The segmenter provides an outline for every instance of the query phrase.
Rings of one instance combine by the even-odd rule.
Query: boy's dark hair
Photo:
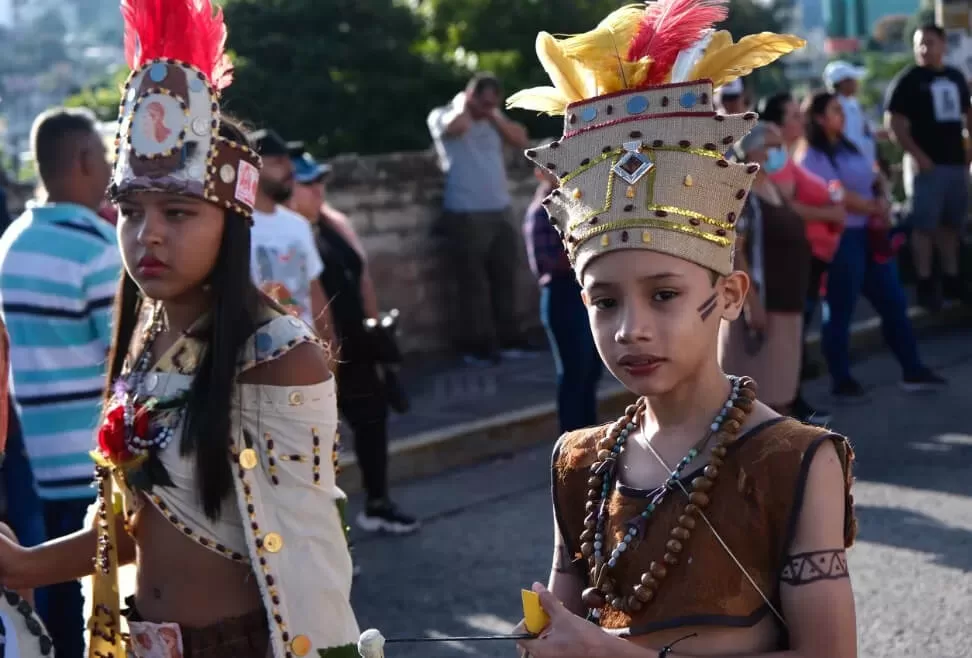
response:
[[[793,95],[788,91],[783,91],[761,99],[758,108],[758,112],[760,119],[781,127],[783,120],[786,106],[793,101]]]
[[[922,23],[917,29],[916,32],[931,33],[936,34],[942,41],[946,40],[946,33],[943,27],[933,22]]]
[[[492,90],[499,94],[502,92],[502,85],[498,77],[491,73],[487,72],[481,72],[474,75],[468,83],[467,88],[474,96],[488,90]]]
[[[59,176],[68,171],[76,154],[78,140],[88,137],[96,132],[94,117],[89,111],[80,109],[54,108],[41,113],[34,121],[30,137],[31,150],[42,185],[47,188]]]

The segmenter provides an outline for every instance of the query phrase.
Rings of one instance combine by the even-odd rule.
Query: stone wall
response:
[[[456,315],[454,300],[459,293],[444,261],[443,245],[433,232],[438,216],[444,182],[433,151],[372,156],[340,156],[331,161],[335,170],[327,192],[328,202],[349,216],[364,243],[382,308],[398,307],[401,312],[401,347],[408,352],[437,352],[450,349],[463,320]],[[531,166],[519,152],[508,153],[508,167],[518,239],[517,250],[516,303],[522,330],[532,332],[539,328],[537,284],[528,268],[520,224],[525,210],[534,195],[536,183]]]
[[[408,353],[443,352],[453,347],[455,330],[463,321],[456,316],[454,300],[459,293],[443,260],[443,246],[433,233],[433,226],[439,215],[443,183],[434,152],[430,151],[370,156],[344,155],[331,161],[335,171],[328,189],[328,202],[349,216],[360,236],[368,253],[380,304],[383,309],[398,308],[401,313],[401,348]],[[515,296],[522,329],[531,333],[539,329],[537,284],[528,268],[519,223],[535,191],[536,183],[531,166],[519,152],[509,151],[508,167],[517,233],[520,241],[516,247],[518,260]],[[15,217],[33,193],[31,186],[7,187],[9,209]]]

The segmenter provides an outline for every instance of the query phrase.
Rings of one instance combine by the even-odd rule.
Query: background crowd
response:
[[[842,60],[829,64],[819,90],[802,96],[781,87],[759,99],[743,82],[717,90],[720,112],[758,111],[761,123],[730,150],[728,156],[762,165],[739,228],[737,263],[755,281],[743,318],[723,329],[719,356],[727,373],[752,376],[761,383],[761,397],[779,412],[824,425],[831,416],[802,397],[799,383],[811,364],[803,348],[810,324],[820,312],[822,348],[835,405],[860,399],[867,394],[851,372],[850,334],[861,296],[880,316],[885,341],[901,365],[901,387],[917,392],[947,385],[923,363],[908,313],[908,295],[898,267],[904,259],[913,273],[918,303],[934,314],[946,303],[972,301],[960,268],[963,226],[968,215],[970,92],[963,74],[944,64],[946,36],[939,26],[921,25],[914,37],[915,63],[893,79],[884,96],[885,124],[873,123],[858,97],[862,70]],[[35,122],[30,146],[43,192],[17,220],[9,221],[0,195],[0,312],[11,339],[11,433],[2,472],[6,519],[24,544],[31,545],[80,528],[92,497],[89,449],[99,410],[110,313],[121,266],[113,227],[114,211],[103,202],[111,167],[90,113],[59,109],[43,113]],[[427,126],[446,179],[437,231],[461,293],[457,298],[464,323],[455,347],[468,367],[489,367],[506,359],[530,358],[532,348],[516,323],[514,265],[525,256],[540,288],[540,314],[557,370],[557,412],[563,432],[597,423],[597,387],[602,374],[577,282],[541,202],[556,183],[537,170],[537,192],[524,217],[514,216],[503,153],[532,143],[527,128],[505,114],[502,80],[480,73],[450,100],[428,113]],[[364,531],[402,533],[416,531],[419,522],[393,504],[388,491],[388,414],[407,409],[407,393],[398,385],[394,313],[387,313],[370,274],[368,255],[350,219],[327,201],[330,166],[316,162],[300,142],[287,141],[266,125],[249,136],[263,158],[252,235],[252,272],[260,287],[313,326],[332,344],[340,407],[360,469],[368,502],[356,522]],[[81,656],[80,589],[74,584],[39,593],[38,600],[61,656]],[[883,161],[877,144],[890,139],[906,152],[902,162]],[[891,188],[900,177],[909,201],[903,207],[891,202]]]

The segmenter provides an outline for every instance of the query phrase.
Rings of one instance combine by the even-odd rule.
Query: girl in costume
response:
[[[223,49],[226,28],[207,0],[125,0],[126,50],[132,72],[121,103],[115,168],[109,193],[119,206],[118,234],[125,266],[117,297],[104,412],[95,453],[99,494],[89,528],[29,550],[0,542],[0,583],[20,589],[93,575],[89,641],[89,656],[189,657],[352,656],[359,631],[349,603],[351,569],[331,454],[337,423],[334,381],[326,365],[326,349],[307,325],[270,302],[250,282],[250,223],[261,162],[239,129],[220,115],[219,94],[232,78]],[[134,560],[137,572],[135,593],[124,604],[119,595],[118,567]]]
[[[639,398],[615,423],[565,434],[555,448],[551,470],[556,543],[549,589],[535,585],[551,621],[536,639],[521,642],[533,658],[696,656],[852,658],[856,655],[854,603],[844,554],[855,533],[850,486],[851,451],[845,438],[782,416],[756,400],[756,383],[745,374],[728,375],[720,369],[716,349],[721,324],[738,318],[748,294],[749,277],[733,268],[736,222],[760,165],[727,161],[722,154],[752,128],[756,114],[720,115],[713,111],[712,90],[802,45],[798,38],[765,33],[734,40],[711,27],[726,18],[728,3],[718,0],[663,0],[616,10],[591,33],[560,39],[540,33],[537,52],[556,86],[525,91],[510,98],[513,106],[566,115],[563,138],[526,155],[559,176],[559,185],[545,201],[551,219],[560,231],[584,296],[597,348],[607,368]]]

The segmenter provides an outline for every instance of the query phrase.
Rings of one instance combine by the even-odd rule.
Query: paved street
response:
[[[900,658],[918,656],[956,658],[972,656],[972,637],[967,628],[972,602],[972,432],[972,330],[925,340],[923,351],[927,362],[951,380],[951,388],[939,394],[908,396],[897,389],[898,369],[888,356],[874,357],[855,366],[855,374],[872,392],[869,404],[837,409],[834,428],[852,437],[858,456],[856,499],[861,533],[849,559],[858,606],[860,656],[868,658]],[[362,627],[379,626],[386,636],[461,634],[508,631],[519,618],[519,588],[546,578],[552,536],[548,484],[548,450],[532,450],[515,457],[400,487],[395,493],[400,502],[423,517],[426,524],[421,534],[405,538],[357,537],[357,558],[364,570],[355,585],[354,602]],[[432,658],[450,656],[514,656],[513,645],[505,643],[389,645],[388,658]],[[824,405],[827,383],[817,380],[808,387],[809,398]]]

